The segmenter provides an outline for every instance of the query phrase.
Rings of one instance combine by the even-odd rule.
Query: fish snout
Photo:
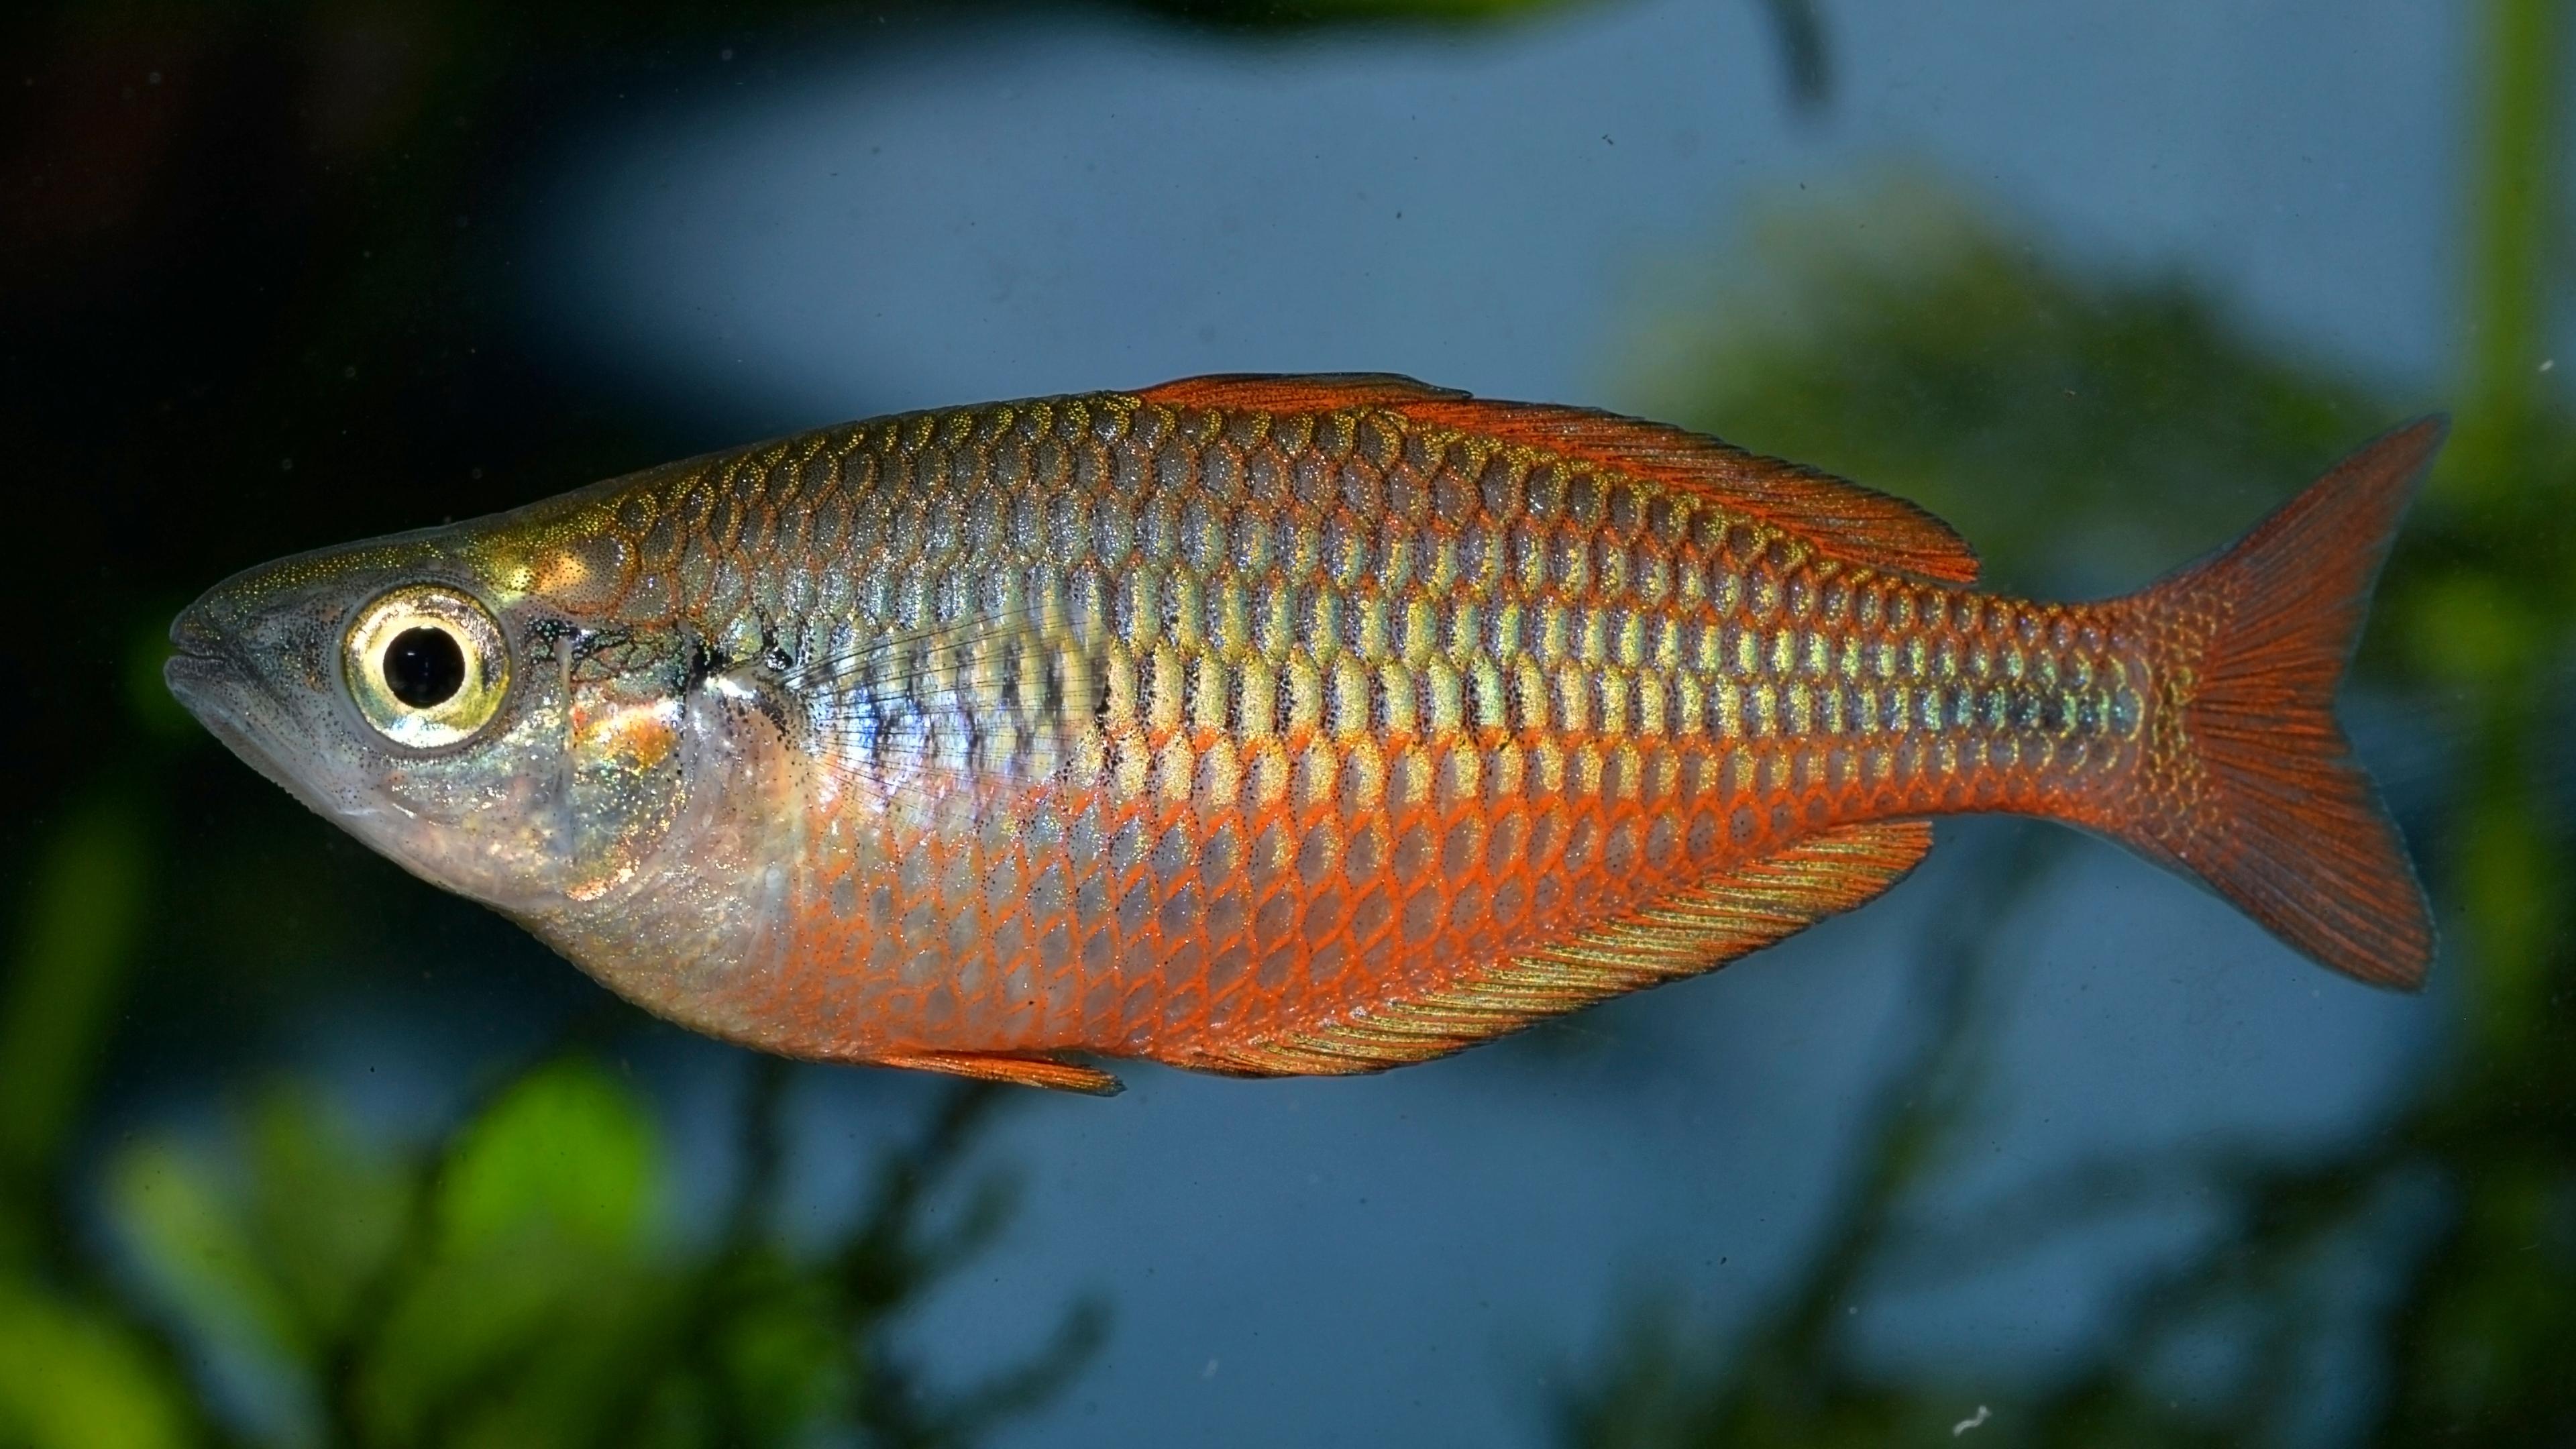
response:
[[[167,635],[173,652],[163,665],[164,684],[183,707],[211,728],[216,727],[215,715],[237,717],[242,714],[240,696],[256,687],[256,672],[245,652],[240,619],[227,619],[221,598],[211,593],[186,607],[173,619]]]
[[[194,717],[214,728],[213,714],[221,711],[221,700],[241,683],[242,672],[237,661],[229,658],[225,633],[212,617],[205,599],[184,608],[171,624],[168,635],[173,654],[163,663],[163,681],[175,699]]]
[[[327,754],[317,747],[310,703],[281,690],[254,664],[255,640],[240,637],[217,624],[202,603],[182,612],[170,627],[173,652],[163,665],[164,684],[178,703],[235,756],[300,801],[326,816],[347,820],[370,813],[354,806]]]
[[[309,670],[291,667],[282,679],[279,666],[300,657],[300,620],[241,610],[218,589],[179,612],[168,629],[172,653],[163,664],[163,682],[177,702],[230,749],[265,774],[301,795],[306,791],[288,777],[301,772],[290,766],[311,756],[317,701],[295,686]]]
[[[224,633],[211,617],[206,601],[201,600],[183,609],[172,622],[168,634],[170,644],[182,657],[210,658],[222,652]]]

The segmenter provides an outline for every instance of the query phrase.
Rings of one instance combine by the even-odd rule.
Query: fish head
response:
[[[686,736],[690,649],[678,626],[621,619],[614,606],[632,551],[610,528],[508,516],[303,554],[244,572],[210,590],[174,621],[165,679],[175,698],[238,756],[308,806],[423,879],[522,918],[554,918],[633,883],[671,844],[691,793]]]

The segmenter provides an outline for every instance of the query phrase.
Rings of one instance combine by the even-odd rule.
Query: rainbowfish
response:
[[[2212,887],[2301,953],[2367,983],[2417,987],[2435,949],[2425,895],[2331,708],[2392,535],[2444,429],[2427,418],[2368,443],[2224,551],[2122,599],[2058,605],[1977,592],[1971,548],[1914,504],[1700,435],[1592,410],[1481,400],[1391,375],[1198,377],[1153,388],[886,416],[651,469],[488,518],[290,557],[223,582],[176,619],[168,686],[235,754],[420,878],[503,911],[618,994],[680,1025],[778,1054],[1114,1092],[1092,1055],[1243,1075],[1365,1072],[1439,1056],[1618,994],[1703,972],[1882,894],[1926,856],[1936,815],[2005,811],[2083,825]]]

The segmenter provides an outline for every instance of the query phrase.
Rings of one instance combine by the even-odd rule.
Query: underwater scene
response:
[[[0,20],[0,428],[22,520],[0,993],[0,1446],[987,1446],[2544,1445],[2576,1438],[2576,405],[2567,388],[2576,26],[2559,0],[2050,7],[1991,0],[918,0],[914,3],[39,0]]]

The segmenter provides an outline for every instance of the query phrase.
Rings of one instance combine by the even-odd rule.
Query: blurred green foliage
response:
[[[999,1180],[984,1183],[961,1208],[934,1212],[933,1199],[1002,1095],[988,1088],[953,1088],[917,1140],[881,1163],[875,1198],[840,1241],[820,1253],[795,1253],[775,1238],[775,1160],[754,1163],[723,1230],[707,1243],[684,1239],[669,1219],[671,1165],[653,1116],[628,1086],[592,1058],[557,1056],[520,1075],[428,1152],[390,1150],[310,1085],[275,1085],[244,1107],[216,1144],[156,1133],[119,1149],[108,1167],[107,1208],[142,1290],[235,1412],[198,1433],[240,1427],[264,1442],[413,1445],[963,1444],[998,1420],[1047,1400],[1097,1346],[1104,1322],[1096,1305],[1076,1304],[1036,1356],[964,1391],[930,1392],[892,1344],[895,1321],[1003,1226],[1009,1201]],[[747,1111],[745,1141],[773,1143],[783,1072],[767,1071]]]
[[[1855,1444],[2247,1445],[2318,1443],[2321,1403],[2357,1417],[2334,1434],[2353,1443],[2523,1446],[2576,1440],[2576,957],[2567,800],[2557,791],[2576,617],[2576,415],[2548,382],[2549,320],[2562,315],[2564,12],[2558,0],[2488,0],[2471,96],[2483,128],[2464,218],[2472,264],[2454,437],[2385,577],[2362,664],[2378,690],[2456,744],[2437,806],[2410,824],[2449,934],[2439,985],[2471,1008],[2438,1068],[2389,1123],[2356,1141],[2288,1157],[2214,1145],[2088,1164],[1977,1210],[1970,1238],[1935,1234],[1921,1212],[1974,1105],[1958,1066],[1982,1050],[1958,983],[1993,973],[1991,954],[1970,942],[1933,973],[1932,1037],[1862,1133],[1861,1163],[1818,1248],[1790,1287],[1742,1333],[1716,1337],[1649,1303],[1558,1406],[1559,1441],[1592,1449]],[[1656,338],[1642,386],[1658,410],[1923,500],[1988,550],[1992,578],[2022,586],[2133,587],[2145,566],[2224,539],[2341,449],[2421,408],[2224,325],[2220,307],[2181,282],[2093,276],[2065,267],[1936,190],[1902,183],[1845,204],[1786,209],[1755,230],[1752,271]],[[2126,1287],[2104,1332],[2043,1383],[1979,1384],[1993,1364],[1911,1373],[1861,1364],[1841,1311],[1882,1287],[1956,1281],[2142,1205],[2220,1203],[2222,1223],[2194,1252]],[[2177,1368],[2214,1342],[2223,1372]]]
[[[2225,307],[2179,278],[2109,278],[2055,264],[1947,189],[1899,174],[1749,219],[1740,251],[1669,280],[1656,322],[1641,341],[1632,383],[1642,412],[1689,422],[1765,452],[1814,463],[1924,504],[1976,543],[1991,585],[2040,593],[2135,585],[2144,574],[2227,539],[2278,497],[2277,489],[2396,418],[2381,398],[2307,359],[2285,357],[2227,325]]]
[[[0,1179],[17,1199],[39,1182],[63,1143],[98,1065],[95,1050],[124,982],[151,884],[152,841],[146,806],[130,783],[95,793],[58,825],[32,886],[15,962],[0,1003]]]
[[[116,1313],[72,1302],[16,1282],[0,1281],[0,1441],[31,1446],[80,1445],[100,1449],[151,1449],[194,1442],[190,1416],[181,1391],[152,1352]]]

